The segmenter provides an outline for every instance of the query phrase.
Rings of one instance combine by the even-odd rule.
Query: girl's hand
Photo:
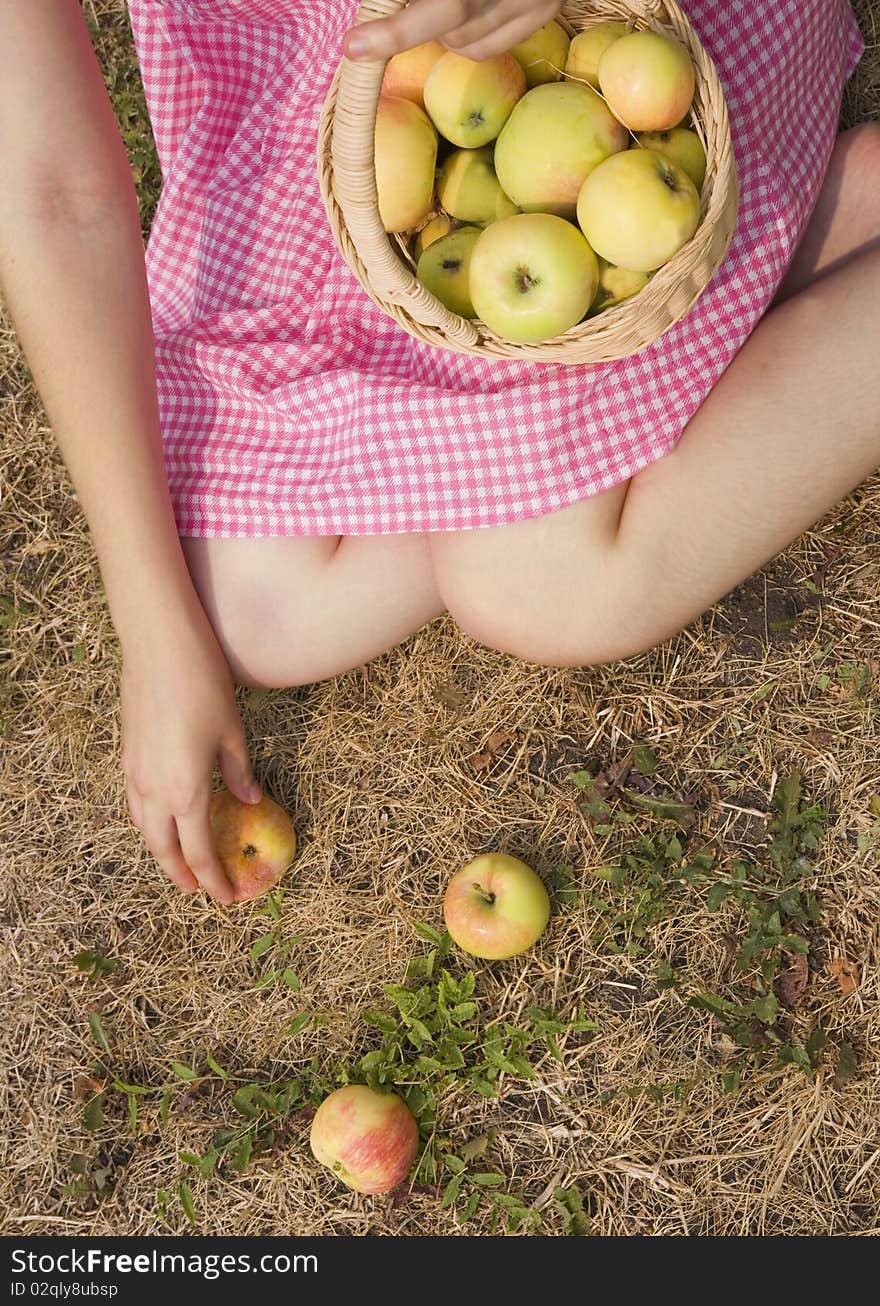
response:
[[[162,644],[123,651],[122,695],[122,762],[131,814],[147,845],[170,879],[187,893],[200,886],[221,902],[230,903],[234,895],[215,852],[208,817],[215,761],[228,788],[242,801],[258,801],[261,795],[251,767],[243,725],[237,709],[231,672],[212,631],[185,629]]]
[[[421,43],[436,40],[458,53],[475,60],[483,60],[503,53],[555,18],[563,7],[564,0],[414,0],[407,7],[392,17],[360,25],[348,31],[344,43],[344,53],[350,58],[385,59]]]

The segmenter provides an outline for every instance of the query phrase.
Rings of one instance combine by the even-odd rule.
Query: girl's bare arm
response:
[[[0,284],[88,524],[100,564],[112,618],[121,643],[129,688],[129,728],[123,730],[123,756],[134,817],[164,868],[183,888],[196,886],[190,870],[218,897],[229,897],[228,885],[211,846],[206,815],[212,765],[206,754],[212,732],[235,742],[229,772],[244,785],[252,780],[229,671],[193,586],[179,542],[164,471],[155,380],[153,342],[137,200],[126,155],[78,0],[0,0]],[[185,697],[171,662],[198,669],[210,685],[178,740],[144,742],[152,728],[137,701]],[[186,686],[186,696],[198,698],[197,687]],[[177,716],[191,710],[175,700]]]

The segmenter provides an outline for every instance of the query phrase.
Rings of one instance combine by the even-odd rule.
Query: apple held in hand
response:
[[[557,21],[550,21],[525,40],[512,47],[510,53],[516,58],[523,70],[530,88],[540,84],[559,80],[565,67],[571,39]]]
[[[451,312],[470,319],[476,316],[469,289],[470,266],[474,247],[483,230],[477,227],[467,226],[459,229],[430,244],[419,258],[416,273],[417,278]]]
[[[436,41],[430,41],[414,47],[392,57],[386,67],[380,95],[407,99],[424,109],[423,89],[426,79],[436,63],[446,52],[446,48]]]
[[[463,950],[476,957],[495,960],[506,959],[524,952],[533,945],[545,930],[550,914],[549,898],[542,880],[527,864],[507,854],[493,853],[478,856],[454,875],[448,884],[444,900],[444,917],[448,933]]]
[[[424,88],[425,107],[435,127],[449,141],[462,148],[478,148],[494,140],[507,120],[514,106],[527,90],[526,77],[516,59],[508,53],[477,62],[448,50],[431,70]]]
[[[580,82],[562,82],[539,86],[527,93],[514,108],[496,143],[494,156],[495,170],[503,190],[518,207],[527,212],[544,212],[574,219],[578,194],[583,181],[597,164],[616,152],[627,149],[629,136],[595,91]]]
[[[273,889],[293,861],[296,850],[296,835],[289,817],[279,805],[265,795],[256,804],[244,803],[226,789],[213,793],[209,806],[209,821],[217,854],[224,871],[234,890],[234,902],[250,900]]]
[[[601,57],[598,72],[601,91],[615,115],[633,131],[665,131],[679,124],[690,109],[695,90],[695,72],[689,53],[678,41],[654,31],[634,31],[613,42]]]
[[[548,340],[568,330],[584,317],[595,295],[598,279],[596,255],[576,227],[553,214],[518,214],[493,223],[482,232],[471,255],[470,295],[477,316],[494,332],[511,341],[533,343]]]
[[[434,181],[438,143],[437,132],[425,113],[410,100],[394,97],[381,97],[378,103],[375,130],[375,167],[379,213],[386,232],[404,232],[418,226],[431,211],[433,205]]]
[[[700,199],[695,187],[686,173],[668,158],[653,151],[637,148],[614,156],[598,166],[585,181],[578,200],[578,222],[594,251],[610,263],[639,272],[651,272],[662,266],[689,241],[696,231],[700,218]]]
[[[354,1191],[370,1194],[388,1193],[405,1179],[415,1158],[419,1141],[418,1126],[405,1102],[396,1094],[376,1092],[363,1085],[347,1085],[333,1092],[319,1106],[311,1124],[310,1145],[315,1158],[334,1173],[341,1182]]]
[[[502,189],[493,165],[493,147],[489,145],[476,150],[457,150],[446,159],[440,172],[437,184],[438,199],[446,212],[462,222],[486,223],[517,213],[517,208]]]
[[[680,127],[661,132],[647,132],[639,134],[637,139],[643,148],[655,150],[669,158],[685,171],[692,181],[697,190],[701,192],[707,169],[707,160],[705,151],[698,135],[694,131]]]
[[[571,42],[565,69],[566,73],[573,77],[586,80],[594,89],[599,89],[598,70],[599,61],[607,48],[615,41],[626,34],[627,29],[625,23],[610,21],[601,22],[578,34]]]

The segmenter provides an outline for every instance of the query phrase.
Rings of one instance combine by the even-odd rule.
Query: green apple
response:
[[[639,272],[615,266],[600,257],[598,260],[599,276],[597,291],[590,308],[591,317],[630,298],[645,286],[651,278],[651,273]]]
[[[461,221],[483,224],[518,212],[517,208],[503,191],[496,175],[493,163],[493,147],[489,145],[476,150],[457,150],[444,161],[437,183],[438,200],[446,212]]]
[[[526,77],[514,56],[507,53],[478,62],[448,50],[431,69],[424,86],[424,101],[427,112],[438,131],[448,140],[461,148],[479,148],[497,137],[517,101],[523,96],[527,88]]]
[[[601,57],[598,72],[600,88],[613,113],[634,132],[667,130],[680,124],[690,109],[695,90],[695,71],[690,55],[684,46],[674,39],[653,31],[632,31],[611,44]]]
[[[625,23],[610,21],[598,23],[577,35],[571,42],[565,72],[570,76],[587,81],[594,89],[599,89],[598,72],[599,61],[607,48],[615,41],[626,34],[627,30]]]
[[[450,311],[466,318],[473,318],[477,316],[469,291],[470,264],[476,241],[483,233],[479,227],[467,226],[452,232],[431,243],[419,258],[416,273],[417,279]]]
[[[651,150],[633,149],[614,156],[598,166],[585,181],[578,200],[578,221],[588,241],[597,254],[611,263],[634,271],[651,272],[662,266],[693,237],[700,220],[700,198],[691,180],[681,168],[663,155]]]
[[[677,127],[663,132],[640,133],[637,138],[642,147],[654,150],[668,157],[686,172],[699,192],[702,188],[707,168],[706,153],[698,135],[693,130]]]
[[[378,1092],[364,1085],[349,1084],[332,1092],[322,1101],[313,1118],[310,1131],[310,1145],[315,1158],[349,1188],[360,1193],[383,1194],[398,1186],[407,1176],[418,1151],[419,1135],[417,1123],[403,1099],[392,1092]]]
[[[571,81],[541,85],[529,91],[515,106],[495,145],[495,170],[503,189],[517,207],[527,212],[545,212],[574,220],[578,193],[583,182],[595,166],[610,155],[627,148],[629,137],[627,131],[614,117],[596,92],[582,82]]]
[[[537,342],[550,339],[568,330],[584,317],[594,297],[598,280],[598,268],[595,254],[575,226],[552,214],[520,214],[491,223],[482,233],[471,255],[470,294],[477,316],[496,334],[513,342]]]
[[[455,942],[466,952],[479,958],[497,960],[506,959],[524,952],[534,944],[546,928],[550,913],[549,897],[542,880],[526,863],[506,854],[492,853],[478,856],[454,875],[447,886],[443,908],[446,927]]]
[[[432,243],[453,231],[455,226],[454,222],[445,214],[436,214],[417,232],[414,244],[416,261],[421,255]]]
[[[566,63],[571,39],[557,21],[550,21],[527,38],[510,49],[510,53],[517,59],[525,74],[530,88],[543,83],[560,80]]]
[[[381,97],[378,102],[375,129],[375,166],[379,213],[386,232],[401,232],[416,228],[428,215],[433,207],[434,181],[438,142],[437,132],[424,112],[409,100],[397,97]]]

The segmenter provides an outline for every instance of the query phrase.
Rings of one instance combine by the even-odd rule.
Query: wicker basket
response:
[[[738,187],[727,110],[717,70],[675,0],[568,0],[559,19],[570,34],[603,20],[613,19],[673,35],[688,48],[696,68],[696,91],[692,112],[693,123],[706,149],[708,168],[701,199],[701,223],[693,239],[667,263],[636,296],[578,325],[549,342],[518,345],[500,338],[479,321],[469,321],[452,313],[415,279],[413,262],[403,238],[385,233],[378,212],[374,164],[374,129],[376,109],[385,67],[384,61],[341,61],[323,109],[317,147],[321,191],[340,252],[373,300],[413,336],[442,348],[494,358],[525,358],[566,363],[599,363],[629,356],[648,346],[688,312],[720,266],[732,238],[738,208]],[[358,22],[387,16],[403,6],[403,0],[366,0],[359,11]]]

